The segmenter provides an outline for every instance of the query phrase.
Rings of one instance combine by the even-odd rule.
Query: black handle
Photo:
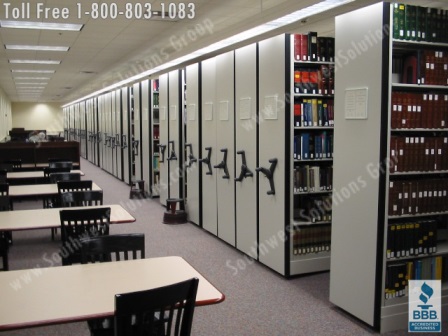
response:
[[[98,143],[102,142],[102,134],[101,132],[97,132],[96,139]]]
[[[237,154],[242,155],[242,161],[241,170],[240,174],[238,178],[235,178],[235,181],[240,182],[245,178],[249,177],[253,177],[253,174],[251,170],[247,167],[246,160],[245,151],[237,151]]]
[[[133,140],[132,145],[135,157],[136,156],[140,155],[139,154],[139,140]]]
[[[88,131],[88,142],[92,142],[93,135],[91,131]]]
[[[111,146],[113,150],[116,146],[116,138],[112,136],[110,136],[110,148]]]
[[[227,166],[227,154],[228,150],[226,149],[221,149],[221,153],[222,151],[224,154],[223,160],[217,165],[214,166],[214,168],[224,169],[224,176],[221,178],[225,179],[229,179],[230,177],[229,172]]]
[[[122,138],[121,146],[124,150],[124,148],[127,148],[127,141],[125,133],[124,135],[123,133]]]
[[[208,151],[207,156],[207,157],[203,159],[199,159],[199,163],[200,162],[207,164],[208,168],[208,172],[207,170],[206,175],[212,175],[212,169],[210,161],[212,148],[210,147],[206,147],[205,150]]]
[[[115,142],[115,146],[120,147],[121,147],[120,140],[120,135],[118,134],[116,134],[114,142]]]
[[[160,144],[158,145],[161,155],[161,160],[160,158],[159,163],[163,163],[164,161],[165,155],[165,151],[167,146],[165,145]]]
[[[275,195],[275,188],[273,178],[273,174],[275,170],[277,163],[278,160],[275,157],[274,159],[270,159],[269,161],[271,164],[270,168],[269,169],[262,167],[257,167],[255,170],[262,173],[268,178],[271,190],[266,193],[269,195]]]
[[[190,149],[189,151],[190,153],[188,155],[189,163],[188,161],[187,167],[191,167],[193,163],[197,162],[197,159],[194,157],[193,152],[192,145],[190,142],[189,144],[185,144],[185,147]]]
[[[107,146],[109,141],[109,138],[106,132],[104,134],[104,146]]]
[[[168,143],[171,148],[169,156],[167,159],[168,161],[173,160],[177,160],[177,157],[175,153],[175,147],[174,140],[169,141]]]

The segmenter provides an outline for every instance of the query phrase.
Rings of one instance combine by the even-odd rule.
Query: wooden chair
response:
[[[99,190],[95,191],[89,190],[82,191],[76,191],[60,192],[60,203],[61,207],[87,206],[98,205],[103,205],[103,192]]]
[[[148,290],[115,295],[115,336],[167,335],[186,336],[190,335],[191,331],[199,279],[193,277],[192,279],[166,286]]]
[[[49,162],[49,168],[69,168],[71,171],[73,168],[73,162],[71,161],[58,161],[54,162]]]
[[[62,245],[60,253],[63,265],[70,265],[74,263],[79,263],[81,260],[80,243],[80,239],[89,237],[109,235],[110,215],[111,210],[108,206],[107,208],[99,208],[91,209],[91,208],[71,210],[60,210],[61,232],[61,237]]]
[[[7,183],[7,170],[5,169],[0,169],[0,183]]]
[[[11,159],[4,162],[6,164],[11,164],[13,168],[13,171],[17,171],[21,170],[22,166],[22,160],[20,159]]]
[[[118,261],[124,260],[143,259],[145,258],[145,238],[144,234],[120,234],[116,235],[112,235],[96,237],[89,237],[80,239],[81,247],[81,263],[88,263]]]
[[[81,181],[81,175],[80,173],[60,172],[58,173],[51,173],[50,176],[50,183],[56,183],[60,181]]]
[[[0,182],[0,196],[9,196],[9,184],[5,182]],[[10,200],[9,209],[12,210],[13,210],[13,203],[11,199]]]
[[[2,259],[2,263],[3,265],[1,270],[6,271],[10,270],[9,269],[9,262],[8,258],[9,246],[12,242],[12,235],[10,231],[3,231],[5,232],[0,232],[0,255]],[[0,195],[0,211],[7,211],[11,210],[10,205],[10,201],[9,196],[2,195],[1,197]]]
[[[110,235],[106,236],[82,238],[80,241],[81,245],[81,263],[107,262],[134,259],[145,258],[145,242],[144,234],[122,234],[118,235]],[[114,335],[114,323],[112,318],[107,318],[103,319],[88,320],[88,325],[91,335],[91,336]]]
[[[6,172],[13,172],[13,165],[9,163],[0,163],[0,170],[6,170]]]

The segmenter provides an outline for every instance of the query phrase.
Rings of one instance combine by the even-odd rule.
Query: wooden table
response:
[[[196,306],[215,304],[223,301],[226,297],[187,262],[181,257],[171,256],[166,257],[114,262],[44,268],[38,269],[0,272],[0,330],[7,330],[88,320],[94,318],[109,317],[114,315],[114,295],[117,294],[154,288],[171,284],[194,277],[200,278],[196,302]],[[24,277],[31,279],[28,283],[23,282]]]
[[[19,172],[8,172],[7,174],[7,178],[8,180],[17,179],[36,179],[45,178],[44,172],[42,171],[23,171]],[[82,176],[84,176],[84,173],[80,170],[72,170],[69,172],[74,173],[78,173]]]
[[[14,185],[9,187],[9,195],[11,198],[24,197],[39,197],[54,196],[58,194],[58,189],[57,184],[32,184],[30,185]],[[92,185],[92,190],[103,190],[99,186],[94,183]]]
[[[68,210],[92,208],[98,208],[111,207],[111,216],[110,220],[111,224],[118,224],[135,222],[135,218],[120,205],[116,204],[112,205],[93,206],[83,207],[55,208],[24,210],[4,211],[0,213],[0,231],[13,231],[52,228],[59,228],[61,224],[59,214],[60,210]]]

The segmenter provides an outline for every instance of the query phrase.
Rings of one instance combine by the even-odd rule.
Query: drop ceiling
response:
[[[30,3],[30,21],[73,23],[80,23],[84,25],[80,32],[0,28],[0,86],[12,102],[47,102],[64,104],[116,83],[215,42],[318,2],[317,0],[189,0],[194,6],[194,19],[164,19],[154,16],[150,19],[127,18],[123,15],[106,19],[94,18],[84,12],[91,11],[93,0],[12,0],[2,2],[0,9],[0,20],[6,19],[6,9],[3,3],[11,3],[10,8],[14,7],[21,8],[21,4]],[[347,5],[288,27],[289,31],[300,32],[316,30],[323,36],[332,36],[334,32],[334,16],[377,1],[358,0]],[[124,10],[125,3],[133,9],[144,3],[151,4],[151,11],[161,11],[163,2],[167,11],[168,6],[179,8],[181,3],[188,4],[188,0],[172,0],[164,2],[151,0],[143,1],[121,0],[117,1],[97,2],[109,4],[109,10],[116,4],[119,10]],[[3,46],[9,44],[45,45],[52,46],[66,46],[70,48],[68,52],[6,50]],[[37,18],[36,8],[39,3],[42,8],[67,8],[69,18]],[[10,59],[33,60],[55,60],[61,63],[54,65],[30,64],[11,64]],[[407,1],[417,4],[447,9],[447,1]],[[19,93],[21,85],[34,82],[41,83],[37,92]],[[17,73],[11,71],[19,69],[26,70],[40,69],[55,70],[53,74]],[[23,20],[29,12],[20,12],[18,20]],[[187,9],[187,13],[193,13]]]

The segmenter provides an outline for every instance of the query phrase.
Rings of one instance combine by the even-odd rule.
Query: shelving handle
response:
[[[245,151],[243,150],[239,151],[237,151],[237,154],[242,156],[242,161],[241,170],[240,174],[238,178],[235,178],[235,181],[240,182],[242,182],[244,178],[251,177],[253,177],[253,172],[247,167],[246,160]]]
[[[214,168],[223,169],[224,171],[224,175],[221,177],[224,179],[229,179],[230,177],[227,165],[227,155],[228,149],[221,149],[221,153],[222,151],[224,154],[223,159],[219,164],[214,166]]]
[[[262,167],[257,167],[255,170],[264,174],[269,181],[270,187],[271,191],[270,189],[267,193],[269,195],[275,195],[275,187],[273,179],[273,175],[278,161],[275,157],[274,159],[270,159],[269,162],[271,165],[269,169]]]
[[[169,161],[173,160],[177,160],[177,157],[175,153],[175,147],[174,140],[172,140],[168,142],[169,146],[170,148],[171,146],[170,154],[168,158],[166,159]]]
[[[127,148],[127,146],[126,135],[124,134],[122,134],[121,148]]]
[[[159,144],[158,147],[160,151],[161,155],[161,160],[160,158],[159,163],[163,163],[165,158],[165,151],[167,146],[165,145]]]
[[[114,144],[115,146],[120,147],[121,147],[120,140],[120,135],[117,133],[115,137]]]
[[[138,151],[139,144],[139,140],[133,140],[132,145],[134,151],[134,155],[137,156],[139,155],[139,149]]]
[[[205,149],[207,152],[208,150],[207,157],[203,159],[199,159],[199,162],[207,164],[208,168],[208,172],[207,170],[206,175],[211,175],[213,174],[211,165],[210,161],[212,149],[212,147],[205,147]]]
[[[197,162],[197,159],[194,157],[193,152],[192,144],[190,143],[186,144],[185,143],[185,148],[189,148],[189,152],[188,157],[189,161],[187,165],[188,169],[189,168],[191,167],[193,163]]]

